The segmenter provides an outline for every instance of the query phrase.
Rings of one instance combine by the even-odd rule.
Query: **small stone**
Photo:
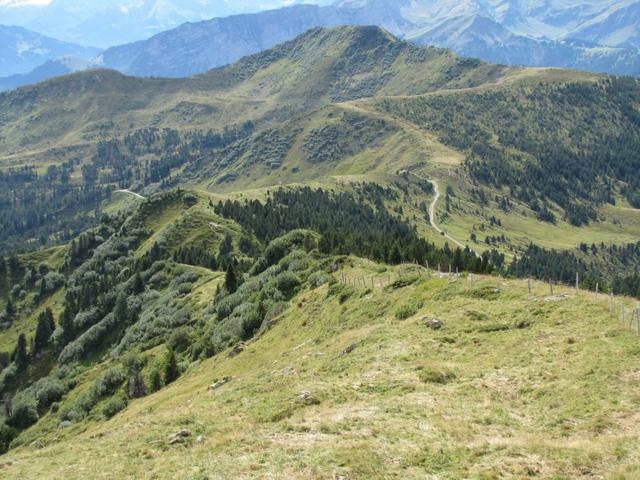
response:
[[[247,346],[244,342],[239,342],[234,346],[229,354],[229,358],[232,358],[238,355],[246,350]]]
[[[169,445],[181,444],[184,443],[185,439],[191,436],[192,436],[192,432],[184,429],[177,432],[169,438]]]
[[[313,393],[306,391],[304,391],[300,393],[299,398],[305,403],[309,405],[316,405],[320,403],[312,394]]]
[[[220,380],[216,381],[216,382],[208,387],[208,390],[216,390],[220,388],[231,381],[233,377],[227,376]]]
[[[204,437],[202,436],[198,436],[196,439],[196,443],[200,444],[204,442]]]
[[[444,322],[438,319],[432,319],[428,321],[427,320],[426,326],[431,329],[434,330],[439,330],[443,328],[444,326]]]
[[[343,357],[348,355],[354,351],[357,347],[359,345],[355,344],[350,344],[345,350],[341,352],[340,357]]]

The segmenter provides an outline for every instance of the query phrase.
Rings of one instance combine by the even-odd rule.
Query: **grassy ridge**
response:
[[[595,303],[592,297],[571,298],[563,302],[545,302],[546,286],[534,286],[534,297],[529,297],[522,282],[503,282],[475,276],[474,281],[422,280],[413,286],[392,290],[355,288],[341,304],[325,287],[301,292],[271,330],[233,359],[223,355],[194,366],[174,386],[131,404],[128,410],[106,423],[91,423],[49,433],[34,447],[22,447],[5,457],[3,472],[11,478],[33,475],[43,478],[111,478],[125,475],[140,478],[210,477],[261,478],[284,474],[291,478],[323,478],[341,474],[353,478],[423,478],[428,474],[444,478],[519,478],[532,475],[541,478],[574,478],[589,473],[627,479],[636,475],[639,452],[633,441],[638,432],[633,413],[639,392],[626,360],[638,355],[637,337],[610,317],[606,300]],[[352,259],[343,272],[348,278],[369,275],[396,278],[407,273],[397,269],[381,273],[376,265]],[[418,299],[422,304],[416,315],[402,322],[395,319],[397,309]],[[185,445],[168,446],[167,437],[185,427],[194,434]],[[444,320],[445,328],[435,332],[426,327],[424,317]],[[234,380],[214,392],[206,389],[212,382],[229,375]],[[307,404],[298,397],[305,390],[316,400]]]

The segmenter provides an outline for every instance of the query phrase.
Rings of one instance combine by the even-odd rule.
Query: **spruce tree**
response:
[[[23,370],[27,367],[28,363],[27,340],[25,334],[20,334],[13,357],[15,363],[19,371]]]
[[[134,295],[138,295],[144,292],[145,290],[145,286],[140,274],[136,273],[133,283],[132,288],[132,292]]]
[[[164,361],[163,370],[164,384],[167,385],[171,383],[177,379],[180,375],[179,368],[177,364],[177,360],[175,354],[172,350],[168,350],[167,354]]]
[[[233,262],[229,262],[226,272],[225,281],[225,287],[227,291],[231,294],[236,292],[238,285],[236,273],[235,268]]]
[[[11,297],[8,297],[7,302],[5,306],[5,316],[9,322],[13,321],[16,315],[16,310],[12,300]]]
[[[34,347],[35,353],[40,353],[48,347],[50,338],[55,328],[55,324],[53,319],[53,315],[50,309],[48,309],[39,315],[38,320],[34,341]]]
[[[123,323],[127,321],[129,317],[128,313],[127,296],[125,292],[121,291],[118,295],[116,299],[116,303],[114,309],[114,314],[116,322],[119,324]]]

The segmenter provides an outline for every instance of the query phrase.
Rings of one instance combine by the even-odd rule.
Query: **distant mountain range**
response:
[[[191,23],[180,23],[187,19],[201,18],[211,11],[221,15],[250,9],[250,2],[228,2],[221,0],[191,0],[178,4],[167,0],[145,0],[129,5],[100,1],[80,5],[77,0],[55,0],[47,7],[12,8],[12,12],[49,12],[57,26],[62,29],[69,12],[82,12],[82,16],[96,19],[73,23],[76,33],[58,32],[66,38],[85,38],[82,29],[88,29],[99,44],[114,38],[141,38],[142,32],[151,33],[181,24],[146,39],[110,48],[92,59],[94,64],[138,76],[186,77],[232,63],[244,56],[263,51],[315,27],[328,27],[345,24],[382,26],[394,34],[418,44],[450,48],[460,54],[502,64],[569,68],[622,75],[640,76],[640,0],[595,0],[576,2],[553,0],[340,0],[332,5],[297,5],[250,14],[235,15]],[[0,82],[0,89],[13,88],[31,80],[45,78],[47,72],[73,71],[67,61],[57,65],[49,64],[27,75]],[[86,53],[64,51],[12,71],[0,70],[0,74],[26,73],[44,63],[69,54],[88,61]],[[31,13],[23,23],[38,24]],[[266,5],[298,3],[275,0]],[[117,27],[121,35],[106,30]],[[87,63],[75,62],[86,69]],[[0,16],[8,9],[0,7]],[[319,0],[313,3],[330,3]]]
[[[365,25],[375,24],[416,43],[450,48],[461,54],[497,63],[516,65],[561,67],[628,75],[640,75],[640,56],[637,20],[634,9],[640,7],[640,2],[616,9],[599,1],[584,7],[580,16],[572,9],[549,6],[533,10],[516,8],[517,2],[512,2],[505,8],[506,2],[442,2],[399,0],[352,0],[325,7],[302,5],[247,15],[234,16],[187,24],[155,36],[146,41],[108,49],[100,59],[102,65],[134,75],[180,77],[191,75],[234,62],[243,56],[264,50],[316,26],[328,27],[343,24]],[[594,8],[597,3],[603,4],[600,9]],[[597,42],[606,41],[610,42],[605,45]]]
[[[300,0],[264,0],[256,7],[257,2],[250,0],[65,0],[52,0],[46,5],[35,5],[18,0],[0,5],[0,23],[7,25],[18,25],[66,41],[105,48],[115,45],[146,39],[158,33],[178,26],[186,22],[199,21],[212,18],[275,8],[300,2]],[[329,3],[329,0],[319,0],[312,3]]]
[[[101,49],[84,47],[79,45],[64,42],[18,27],[0,26],[0,77],[27,73],[49,61],[68,56],[73,56],[86,59],[91,59],[100,53]]]

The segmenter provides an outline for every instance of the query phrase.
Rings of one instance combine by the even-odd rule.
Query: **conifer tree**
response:
[[[132,292],[134,295],[138,295],[144,292],[145,290],[145,286],[140,274],[136,273],[133,284],[132,288]]]
[[[8,298],[5,307],[5,316],[9,322],[13,321],[16,315],[16,309],[11,298],[9,296]]]
[[[233,262],[229,262],[226,272],[225,280],[225,284],[226,290],[230,293],[236,293],[238,285],[236,273],[235,268]]]
[[[180,374],[179,368],[177,364],[177,360],[175,354],[172,350],[168,350],[167,354],[164,361],[163,370],[164,384],[167,385],[179,378]]]
[[[115,305],[114,309],[114,313],[115,319],[118,324],[123,323],[127,321],[129,316],[128,313],[127,296],[125,292],[121,291],[117,296]]]
[[[24,334],[19,335],[17,343],[16,348],[14,352],[13,358],[18,370],[22,371],[27,367],[28,363],[27,340]]]
[[[53,314],[50,309],[47,309],[39,315],[38,320],[34,341],[34,347],[35,353],[40,353],[48,347],[50,338],[55,328],[55,323],[53,318]]]

